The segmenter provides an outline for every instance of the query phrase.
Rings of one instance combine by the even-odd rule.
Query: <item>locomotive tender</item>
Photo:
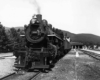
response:
[[[51,24],[47,24],[49,23],[45,20],[42,20],[42,15],[40,14],[36,14],[38,15],[34,15],[32,19],[30,21],[29,25],[25,26],[24,27],[25,35],[21,35],[22,43],[21,42],[20,47],[16,47],[15,45],[14,50],[14,54],[17,58],[16,57],[16,62],[15,66],[16,68],[27,69],[47,69],[51,67],[52,64],[53,66],[55,62],[63,56],[71,49],[70,42],[66,41],[68,40],[63,40],[63,38],[57,34],[57,33],[53,31],[52,26]],[[65,41],[67,45],[68,44],[67,48],[64,48],[64,47]]]

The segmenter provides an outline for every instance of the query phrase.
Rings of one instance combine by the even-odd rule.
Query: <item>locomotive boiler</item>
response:
[[[52,26],[51,24],[47,24],[49,23],[45,20],[42,20],[42,15],[40,14],[36,14],[38,15],[34,15],[32,19],[31,19],[29,24],[28,25],[24,27],[25,35],[21,35],[21,39],[23,40],[20,45],[21,46],[14,49],[14,54],[17,58],[16,57],[16,62],[15,66],[16,68],[27,69],[48,69],[60,58],[62,57],[60,56],[64,56],[65,52],[64,54],[64,41],[62,37],[58,35],[54,30],[53,32]],[[70,48],[71,47],[68,47],[68,51]],[[68,41],[67,43],[69,44]]]

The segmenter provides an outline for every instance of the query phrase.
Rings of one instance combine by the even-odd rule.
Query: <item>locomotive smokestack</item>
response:
[[[37,19],[40,23],[42,20],[42,15],[40,14],[35,15],[37,16]]]

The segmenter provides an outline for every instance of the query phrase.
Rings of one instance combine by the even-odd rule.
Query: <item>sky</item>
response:
[[[7,27],[9,27],[24,26],[26,23],[27,25],[34,14],[38,14],[38,13],[42,14],[44,20],[45,18],[47,21],[53,25],[53,27],[68,31],[69,31],[73,33],[91,33],[100,36],[100,0],[0,0],[0,20],[1,24],[2,24]]]

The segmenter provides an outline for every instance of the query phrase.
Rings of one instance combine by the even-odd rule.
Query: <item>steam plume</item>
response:
[[[36,8],[37,13],[40,14],[41,13],[39,4],[38,3],[36,0],[31,0],[31,4],[33,4]]]

